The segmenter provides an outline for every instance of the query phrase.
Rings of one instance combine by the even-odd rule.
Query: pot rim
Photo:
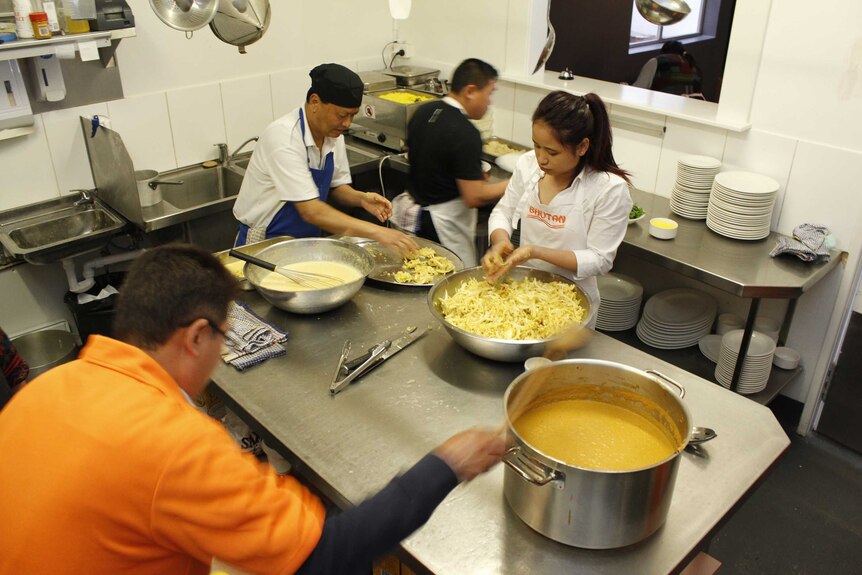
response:
[[[503,407],[508,432],[516,439],[516,445],[533,457],[537,457],[545,463],[558,469],[572,469],[583,472],[602,474],[624,474],[635,473],[650,470],[667,464],[679,457],[689,443],[693,426],[691,413],[680,395],[667,383],[643,370],[617,362],[595,359],[565,359],[547,364],[524,372],[514,379],[507,388],[503,397]],[[685,415],[687,426],[683,439],[677,447],[675,452],[666,458],[651,465],[647,466],[623,470],[602,470],[583,467],[562,461],[547,454],[535,447],[518,434],[510,418],[508,407],[509,396],[516,385],[529,376],[562,364],[597,365],[615,367],[644,377],[657,384],[667,392],[679,406]]]

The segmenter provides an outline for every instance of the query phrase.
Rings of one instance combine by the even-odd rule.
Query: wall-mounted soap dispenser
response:
[[[17,60],[0,61],[0,139],[29,134],[34,131],[33,125],[34,121],[23,79]]]
[[[56,102],[65,98],[66,94],[66,89],[58,57],[52,54],[38,57],[32,58],[33,81],[36,91],[35,98],[40,101]]]

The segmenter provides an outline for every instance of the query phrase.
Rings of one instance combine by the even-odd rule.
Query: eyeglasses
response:
[[[216,323],[211,320],[207,318],[206,320],[211,329],[217,333],[223,338],[227,339],[227,333],[220,328]]]
[[[228,334],[220,328],[214,321],[208,318],[195,318],[185,323],[180,325],[179,327],[187,327],[191,325],[195,321],[198,319],[205,319],[210,328],[216,333],[226,340]]]

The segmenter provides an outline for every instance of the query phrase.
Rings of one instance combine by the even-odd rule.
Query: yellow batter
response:
[[[245,262],[243,261],[237,261],[225,265],[225,267],[236,279],[240,280],[244,280],[244,271],[243,273]]]
[[[675,447],[664,432],[655,423],[631,410],[604,402],[589,400],[562,400],[534,408],[518,418],[513,427],[527,443],[547,455],[569,464],[585,468],[610,471],[630,470],[650,466],[663,460],[675,453]]]
[[[355,268],[347,264],[337,262],[317,261],[290,263],[279,267],[281,269],[321,274],[337,278],[338,282],[332,281],[331,286],[325,285],[321,282],[315,281],[306,285],[302,285],[276,272],[270,272],[264,276],[259,285],[264,288],[276,291],[311,291],[341,285],[355,281],[362,278],[362,274]]]
[[[395,91],[393,92],[385,92],[387,93],[377,95],[379,98],[401,104],[407,105],[436,99],[432,96],[428,95],[428,96],[411,92],[401,92]]]

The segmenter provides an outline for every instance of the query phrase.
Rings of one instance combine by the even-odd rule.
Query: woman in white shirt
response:
[[[513,267],[522,264],[554,272],[574,280],[590,297],[595,307],[600,301],[595,276],[606,273],[611,269],[616,252],[625,235],[632,203],[628,187],[628,173],[617,165],[612,154],[612,140],[608,115],[604,104],[597,94],[576,96],[560,90],[547,95],[539,104],[532,117],[532,134],[534,149],[520,158],[504,195],[491,214],[488,224],[491,246],[481,261],[490,281],[494,281]],[[515,229],[520,231],[519,247],[513,245],[512,236]]]

